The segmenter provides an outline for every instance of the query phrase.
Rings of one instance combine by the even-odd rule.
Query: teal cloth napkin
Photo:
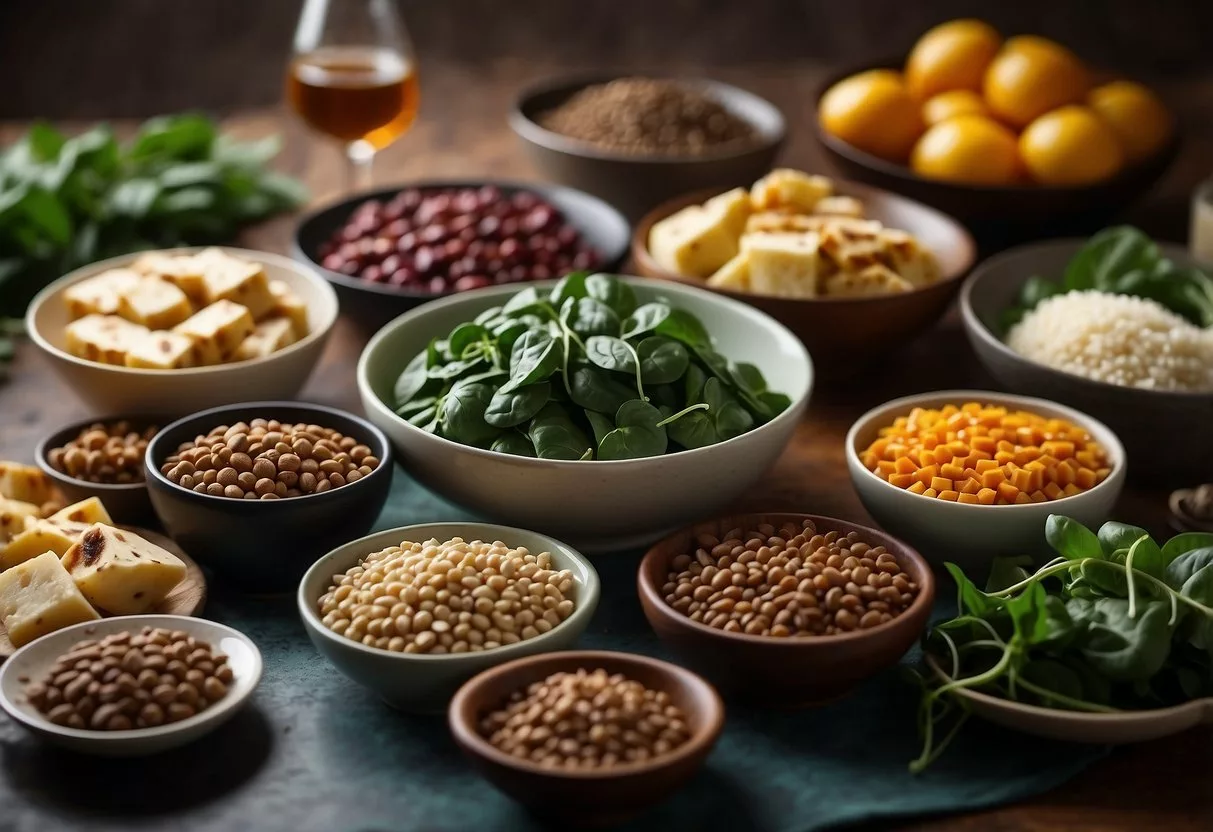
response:
[[[971,720],[942,759],[921,776],[910,776],[906,765],[920,750],[915,723],[917,692],[896,667],[863,684],[845,700],[820,708],[787,712],[729,704],[725,731],[703,770],[684,790],[629,825],[629,829],[800,832],[891,817],[973,810],[1023,799],[1058,786],[1107,751],[1099,748],[1048,742]],[[293,816],[302,817],[296,829],[395,830],[527,830],[541,828],[524,810],[471,773],[449,737],[444,719],[406,716],[386,708],[373,695],[338,674],[316,655],[293,614],[293,601],[233,599],[222,599],[209,613],[249,632],[265,651],[266,675],[257,697],[264,712],[289,725],[265,775],[280,783],[268,790],[251,783],[241,793],[250,800],[247,810],[276,827]],[[629,651],[671,659],[644,620],[633,586],[639,551],[594,558],[602,583],[602,601],[582,641],[583,647]],[[471,512],[447,503],[398,470],[379,529],[424,522],[474,518]]]

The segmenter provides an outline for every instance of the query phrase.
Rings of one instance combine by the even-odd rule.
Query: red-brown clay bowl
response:
[[[866,215],[890,227],[910,232],[937,257],[942,275],[935,283],[904,293],[859,297],[789,298],[707,287],[703,279],[670,272],[657,263],[649,251],[648,242],[653,225],[685,207],[703,202],[722,191],[698,191],[659,205],[639,222],[632,238],[632,257],[639,275],[693,285],[747,303],[781,322],[804,342],[823,380],[852,378],[856,368],[899,349],[932,326],[941,317],[961,287],[961,280],[974,264],[977,249],[967,230],[957,220],[924,204],[860,183],[834,180],[837,193],[856,197],[864,203]]]
[[[448,720],[453,736],[473,764],[495,787],[541,816],[566,826],[603,826],[619,823],[658,803],[688,781],[704,763],[724,725],[724,705],[713,687],[694,673],[670,663],[638,655],[609,651],[571,651],[537,655],[518,659],[483,672],[469,680],[457,692],[449,705]],[[477,724],[486,715],[504,704],[511,694],[556,672],[572,672],[581,668],[620,673],[652,689],[664,691],[685,714],[692,737],[669,754],[644,762],[624,764],[597,771],[550,770],[499,751],[480,735]]]
[[[894,537],[877,530],[833,518],[797,513],[771,513],[728,516],[691,526],[662,540],[647,552],[638,571],[638,590],[644,613],[660,638],[691,666],[719,686],[724,694],[745,700],[758,701],[767,706],[794,707],[826,703],[841,697],[862,681],[897,662],[924,632],[934,600],[935,582],[928,563],[916,550]],[[905,573],[920,586],[919,593],[909,608],[893,620],[869,629],[829,636],[781,638],[726,632],[692,620],[668,605],[660,591],[669,574],[671,561],[680,554],[695,554],[700,534],[720,536],[737,527],[747,532],[766,522],[776,527],[790,521],[797,524],[810,519],[820,534],[835,531],[842,535],[855,531],[871,546],[881,545],[894,554]]]

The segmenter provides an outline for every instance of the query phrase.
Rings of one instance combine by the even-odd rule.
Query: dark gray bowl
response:
[[[148,489],[153,507],[168,534],[196,559],[226,580],[245,589],[260,592],[293,591],[306,569],[324,553],[368,533],[386,502],[392,478],[392,453],[384,433],[363,419],[343,411],[319,405],[280,401],[248,403],[219,407],[194,414],[167,425],[151,441],[145,461]],[[369,447],[382,463],[370,474],[350,484],[326,492],[279,500],[241,500],[196,493],[172,483],[160,471],[161,464],[180,444],[221,425],[257,418],[320,424],[356,438]]]
[[[36,447],[35,463],[55,484],[70,504],[95,496],[99,498],[110,515],[117,523],[128,525],[146,525],[154,516],[145,481],[126,484],[95,483],[77,479],[52,467],[47,459],[50,451],[77,437],[84,428],[99,422],[109,424],[119,421],[129,421],[135,430],[141,431],[152,425],[164,426],[173,420],[171,416],[142,414],[133,416],[124,415],[85,419],[66,425],[43,438]]]
[[[313,268],[332,284],[338,295],[342,311],[367,332],[373,332],[392,319],[425,302],[454,293],[437,293],[370,282],[324,268],[317,252],[349,218],[360,204],[371,199],[387,201],[406,188],[426,190],[494,186],[507,196],[523,191],[534,193],[559,209],[566,219],[603,256],[598,270],[610,272],[619,268],[627,256],[631,233],[628,222],[619,211],[597,197],[573,189],[555,185],[497,180],[428,180],[402,183],[396,186],[363,193],[317,209],[305,215],[296,227],[291,246],[291,257]]]
[[[688,192],[715,189],[721,191],[740,186],[747,187],[770,170],[786,138],[785,118],[772,103],[738,87],[706,79],[678,79],[682,83],[700,90],[755,127],[761,140],[748,148],[691,158],[663,156],[640,156],[615,153],[546,129],[538,124],[539,115],[556,107],[587,86],[607,82],[620,76],[598,75],[545,81],[522,92],[509,116],[510,127],[520,136],[531,159],[547,177],[604,198],[634,221],[659,204]]]
[[[979,264],[962,288],[959,300],[965,331],[981,362],[1006,390],[1061,402],[1101,420],[1117,434],[1127,450],[1129,478],[1137,483],[1173,487],[1213,480],[1213,393],[1189,393],[1152,391],[1116,386],[1065,373],[1021,357],[1004,344],[1000,316],[1017,298],[1022,286],[1031,275],[1058,277],[1069,260],[1087,241],[1070,239],[1020,246]],[[1197,265],[1189,253],[1181,246],[1165,244],[1161,246],[1167,257],[1182,265]]]

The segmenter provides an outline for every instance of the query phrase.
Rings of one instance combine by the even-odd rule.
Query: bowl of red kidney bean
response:
[[[361,321],[379,324],[427,300],[487,286],[550,279],[578,269],[600,270],[618,268],[627,253],[630,229],[622,215],[602,200],[572,189],[557,186],[454,181],[422,183],[360,195],[310,214],[298,225],[294,242],[295,257],[316,267],[338,289],[344,309]]]

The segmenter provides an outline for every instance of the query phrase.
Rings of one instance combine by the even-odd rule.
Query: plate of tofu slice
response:
[[[334,291],[315,271],[286,258],[262,252],[212,247],[145,252],[102,261],[75,271],[44,289],[31,305],[26,324],[33,340],[51,356],[53,365],[81,397],[101,413],[141,409],[182,413],[248,398],[290,398],[299,390],[316,361],[339,310]]]
[[[104,617],[150,613],[196,616],[206,603],[206,581],[200,567],[168,538],[150,530],[115,525],[101,501],[95,496],[72,505],[60,506],[49,480],[35,467],[0,461],[0,659],[40,636],[67,626]]]

